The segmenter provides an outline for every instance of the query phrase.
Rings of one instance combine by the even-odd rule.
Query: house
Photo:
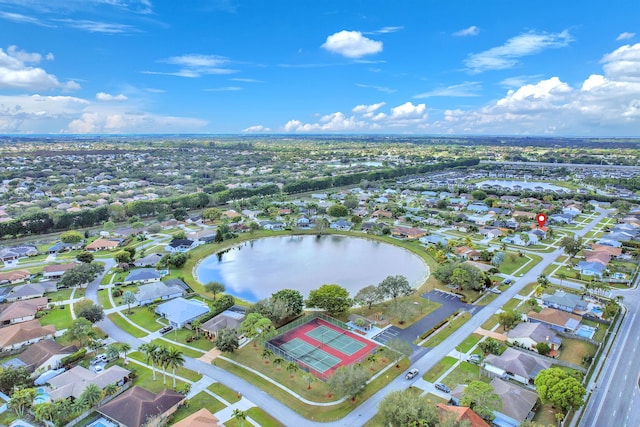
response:
[[[220,330],[224,328],[231,328],[238,329],[240,325],[245,318],[245,314],[230,310],[226,310],[221,313],[201,325],[200,329],[206,333],[209,337],[215,337]]]
[[[266,221],[260,221],[259,224],[263,229],[273,231],[281,231],[285,229],[285,223],[281,221],[268,221],[264,220]]]
[[[538,243],[539,239],[537,235],[531,232],[529,233],[522,233],[522,235],[519,233],[514,234],[514,235],[503,238],[501,241],[505,243],[521,246],[525,246],[534,245]]]
[[[57,264],[45,266],[43,269],[43,277],[48,279],[59,278],[68,270],[73,268],[79,265],[78,263],[67,263],[65,264]]]
[[[168,389],[164,389],[158,393],[154,393],[138,386],[134,386],[117,397],[97,409],[97,411],[114,422],[120,427],[155,427],[160,425],[164,425],[164,421],[177,410],[178,406],[183,402],[186,396]]]
[[[31,273],[26,270],[15,270],[11,271],[5,272],[0,272],[0,284],[13,284],[20,283],[25,281],[31,277]]]
[[[546,326],[542,323],[522,322],[512,329],[507,334],[507,341],[512,344],[517,345],[537,352],[536,345],[541,342],[546,342],[552,351],[558,350],[562,343],[562,339],[557,335],[555,331]]]
[[[590,245],[592,252],[599,253],[605,253],[609,254],[612,258],[617,258],[621,256],[622,254],[622,249],[618,247],[618,248],[610,246],[604,245],[600,245],[591,243]]]
[[[606,267],[611,259],[611,255],[605,251],[597,252],[585,251],[584,253],[585,257],[585,261],[589,263],[594,262],[598,262]]]
[[[3,328],[0,328],[0,351],[6,351],[16,349],[29,344],[35,343],[43,339],[48,338],[52,339],[56,330],[53,325],[40,326],[39,321],[35,319],[18,324],[13,324]]]
[[[15,247],[9,248],[4,248],[0,249],[0,261],[11,261],[31,256],[35,256],[38,252],[36,248],[32,246],[19,246]]]
[[[117,248],[120,244],[120,242],[116,240],[105,239],[103,238],[98,238],[93,242],[89,244],[85,248],[85,250],[90,252],[106,250],[113,250]]]
[[[502,402],[502,409],[494,412],[495,416],[493,423],[500,427],[517,427],[526,420],[533,418],[534,414],[533,409],[538,401],[538,396],[536,392],[519,386],[495,377],[490,383],[493,388],[493,392],[499,396]]]
[[[609,246],[615,248],[621,248],[623,244],[619,241],[607,238],[602,238],[596,242],[596,245],[602,245]]]
[[[48,393],[52,401],[62,400],[71,397],[77,400],[89,384],[94,384],[101,389],[103,389],[110,384],[114,384],[121,385],[128,381],[128,377],[131,372],[117,365],[112,366],[99,373],[94,372],[79,365],[55,377],[48,380],[51,389]]]
[[[473,203],[475,204],[470,204],[465,208],[469,211],[475,212],[478,213],[487,213],[489,209],[489,207],[484,204],[477,204]]]
[[[573,216],[568,214],[553,214],[548,217],[549,221],[554,223],[571,224],[573,223]]]
[[[371,214],[371,218],[393,218],[393,213],[389,211],[381,210],[376,210]]]
[[[164,273],[153,268],[143,268],[141,269],[132,270],[126,277],[123,284],[138,283],[147,283],[158,282],[163,277]]]
[[[421,237],[419,240],[421,243],[426,244],[440,245],[447,246],[448,240],[447,238],[440,235],[435,234],[433,235],[429,235]]]
[[[550,367],[551,363],[543,359],[517,350],[512,348],[508,348],[499,356],[491,354],[486,357],[483,369],[490,377],[496,377],[515,380],[525,385],[533,384],[533,381],[539,372]]]
[[[134,266],[139,267],[153,267],[159,262],[163,255],[162,255],[158,253],[153,253],[141,258],[134,261]]]
[[[529,321],[543,323],[552,329],[562,332],[574,333],[580,326],[581,318],[580,316],[552,308],[542,308],[542,310],[538,313],[534,311],[529,312],[527,316]]]
[[[12,359],[6,362],[3,366],[16,368],[23,367],[35,377],[47,371],[57,369],[61,366],[61,359],[73,353],[78,350],[74,345],[62,346],[55,341],[50,339],[45,339],[31,345],[25,350]]]
[[[583,300],[581,296],[559,290],[551,295],[547,294],[543,294],[540,298],[545,306],[565,311],[571,313],[581,314],[587,310],[587,302]]]
[[[197,242],[190,239],[174,239],[165,247],[165,251],[170,253],[177,252],[185,252],[194,247],[198,245]]]
[[[394,237],[397,237],[405,239],[418,239],[426,235],[426,231],[416,228],[410,227],[399,226],[392,228],[391,233]]]
[[[183,288],[176,286],[169,286],[162,282],[155,282],[139,286],[138,292],[134,295],[140,306],[147,305],[157,301],[162,301],[178,297],[183,296],[185,292]]]
[[[209,312],[210,308],[205,304],[197,300],[189,300],[179,297],[159,305],[154,311],[159,315],[166,318],[174,328],[182,328],[186,323],[190,322],[203,315]]]
[[[84,241],[79,241],[81,242],[73,243],[58,242],[47,249],[47,254],[56,254],[62,252],[73,250],[78,250],[82,248]]]
[[[446,418],[449,414],[453,414],[454,420],[458,423],[467,422],[469,427],[489,427],[491,426],[469,407],[456,406],[439,403],[436,406],[441,420]]]
[[[331,223],[330,226],[331,229],[347,231],[349,230],[353,227],[354,223],[343,219],[340,219],[336,221]]]
[[[189,416],[178,422],[173,424],[172,427],[220,427],[221,425],[219,419],[214,416],[210,411],[205,408],[201,408],[201,409]]]
[[[56,283],[48,281],[47,282],[27,283],[27,284],[15,286],[10,293],[6,295],[6,301],[11,302],[35,298],[39,298],[43,297],[45,293],[53,292],[57,290]]]
[[[193,290],[182,280],[178,278],[172,278],[170,279],[166,279],[162,281],[164,284],[170,287],[177,287],[183,289],[185,293],[189,293]]]
[[[594,262],[580,261],[574,269],[578,270],[582,275],[596,277],[601,278],[603,273],[606,268],[604,265],[599,262]]]
[[[35,319],[36,313],[40,310],[46,308],[48,301],[48,297],[42,297],[31,299],[18,301],[7,304],[3,304],[0,308],[0,325],[6,325],[24,322]]]
[[[494,228],[486,228],[484,227],[479,229],[479,233],[488,239],[492,239],[497,238],[502,236],[502,232],[500,229]]]

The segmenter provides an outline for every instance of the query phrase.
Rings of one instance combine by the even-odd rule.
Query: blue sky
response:
[[[359,0],[355,1],[261,0],[0,0],[0,133],[356,133],[629,136],[640,136],[640,2],[632,0],[566,2],[541,0],[535,2],[465,0],[452,2]]]

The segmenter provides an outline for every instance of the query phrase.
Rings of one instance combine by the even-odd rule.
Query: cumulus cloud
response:
[[[475,36],[479,34],[480,33],[480,29],[476,26],[471,26],[469,27],[452,33],[453,36],[463,37],[468,36]]]
[[[357,31],[348,31],[344,30],[328,36],[325,42],[321,47],[330,52],[339,54],[349,58],[360,58],[364,56],[378,53],[383,50],[383,42],[373,40],[363,36],[361,32]]]
[[[66,131],[70,133],[84,134],[91,133],[109,133],[113,134],[124,133],[146,133],[179,132],[192,131],[203,127],[208,123],[204,120],[184,117],[166,116],[143,112],[116,112],[104,114],[97,111],[87,111],[78,118],[70,122]]]
[[[604,64],[603,67],[606,75],[614,79],[623,80],[640,81],[640,43],[632,45],[625,45],[606,55],[599,61]]]
[[[304,123],[299,120],[289,120],[281,129],[286,132],[357,132],[380,131],[400,128],[410,130],[421,129],[427,122],[427,113],[425,104],[414,105],[410,102],[391,108],[389,113],[379,111],[386,104],[382,102],[369,105],[362,104],[352,108],[350,116],[340,112],[336,112],[324,115],[315,123]]]
[[[109,94],[104,92],[100,92],[96,94],[96,99],[100,101],[125,101],[129,98],[128,97],[122,94],[114,95]]]
[[[63,127],[65,122],[79,114],[90,103],[83,99],[67,96],[46,96],[35,94],[37,95],[20,95],[10,96],[6,95],[0,96],[0,131],[9,133],[22,132],[50,132],[53,126]]]
[[[146,74],[152,74],[169,75],[181,77],[194,78],[201,77],[202,75],[223,74],[231,74],[238,71],[226,67],[231,62],[228,58],[216,55],[191,54],[169,57],[158,62],[180,66],[179,70],[170,72],[148,71],[142,71]]]
[[[242,130],[243,133],[254,133],[271,132],[271,129],[262,125],[255,125],[249,127]]]
[[[517,65],[519,58],[539,53],[545,49],[560,48],[568,46],[573,39],[568,30],[557,33],[543,33],[529,32],[514,37],[508,40],[505,44],[474,54],[470,54],[464,62],[469,72],[478,73],[489,70],[495,70],[508,69]]]
[[[5,51],[0,47],[0,88],[10,88],[32,90],[38,90],[59,89],[74,90],[79,88],[78,84],[72,81],[61,83],[56,76],[48,73],[43,69],[39,67],[35,67],[27,64],[38,64],[42,59],[42,55],[38,53],[31,53],[20,50],[15,46],[11,46]],[[54,57],[50,54],[47,54],[47,59]]]
[[[620,34],[616,39],[618,41],[630,39],[634,37],[635,37],[635,33],[631,32],[624,32]]]

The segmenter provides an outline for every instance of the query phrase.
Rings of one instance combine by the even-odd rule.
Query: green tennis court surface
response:
[[[341,362],[341,360],[298,338],[295,338],[290,341],[280,346],[297,359],[315,370],[323,373],[334,366]]]
[[[344,354],[350,356],[354,354],[366,346],[366,344],[352,338],[345,334],[323,325],[304,333],[308,336],[326,345],[331,347]]]

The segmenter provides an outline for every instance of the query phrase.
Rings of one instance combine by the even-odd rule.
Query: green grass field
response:
[[[434,334],[430,336],[426,342],[421,346],[426,347],[435,347],[441,343],[471,318],[471,315],[467,312],[463,312],[447,325]]]
[[[428,372],[423,375],[423,380],[430,382],[434,382],[441,376],[451,367],[457,362],[457,359],[449,356],[447,356],[442,359],[432,368]]]
[[[45,325],[55,325],[56,330],[60,330],[69,328],[73,322],[72,319],[69,305],[64,305],[64,309],[60,309],[57,305],[54,309],[49,310],[45,316],[39,319],[39,323],[44,326]]]
[[[175,423],[185,418],[203,408],[205,408],[212,413],[215,413],[225,408],[224,404],[205,392],[200,392],[188,400],[188,405],[181,406],[173,415],[171,419],[171,423]]]
[[[141,338],[147,335],[147,333],[126,321],[119,313],[113,313],[106,316],[117,325],[121,329],[137,338]]]

